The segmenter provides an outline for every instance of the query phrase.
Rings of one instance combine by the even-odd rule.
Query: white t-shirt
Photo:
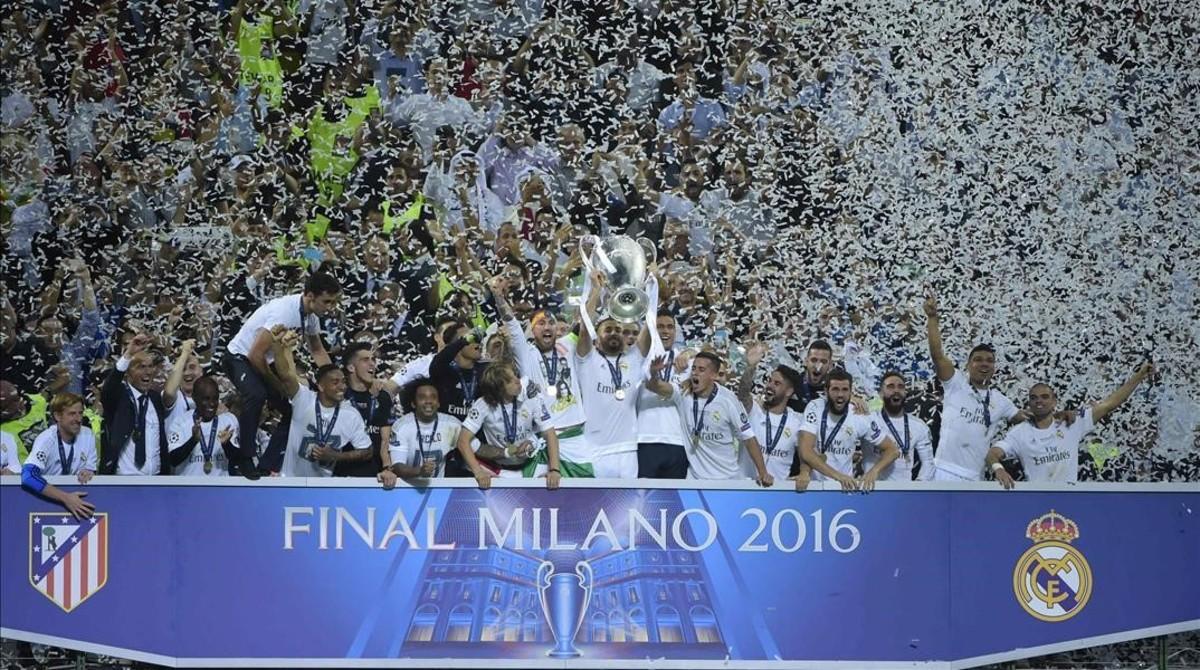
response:
[[[745,477],[740,461],[742,441],[755,437],[746,411],[733,392],[719,384],[714,387],[716,393],[699,399],[673,385],[671,398],[683,420],[683,425],[689,442],[686,446],[689,464],[688,477],[694,479],[740,479]],[[699,425],[699,443],[692,441]]]
[[[73,444],[63,442],[62,446],[70,463],[70,468],[64,468],[59,450],[58,428],[55,424],[38,434],[34,441],[25,463],[37,464],[44,476],[74,475],[85,469],[94,473],[98,470],[98,459],[95,442],[95,436],[89,428],[82,426]]]
[[[310,452],[319,442],[316,414],[317,394],[302,385],[292,399],[292,415],[288,437],[288,445],[280,475],[296,477],[324,477],[333,475],[333,465],[311,461]],[[323,430],[330,431],[326,446],[339,451],[349,442],[354,449],[370,449],[371,442],[360,414],[348,401],[344,400],[336,407],[320,407]]]
[[[201,422],[200,427],[202,443],[197,443],[184,463],[174,467],[174,474],[181,476],[229,476],[229,463],[218,435],[227,428],[232,434],[230,441],[235,446],[239,444],[239,429],[238,420],[232,413],[224,412],[218,414],[213,421]],[[168,431],[168,450],[175,450],[191,439],[193,422],[190,411],[187,422],[177,421],[172,423]],[[204,473],[204,461],[203,444],[212,443],[212,472]]]
[[[512,318],[504,324],[515,346],[518,365],[522,376],[531,380],[542,389],[546,397],[546,403],[551,415],[551,425],[557,429],[566,428],[584,423],[586,418],[581,396],[578,375],[573,352],[575,344],[569,337],[556,340],[553,353],[544,354],[532,343],[527,341],[519,322]],[[552,376],[555,383],[549,383]]]
[[[176,392],[176,398],[174,406],[167,412],[166,423],[168,435],[168,439],[170,442],[170,433],[177,424],[187,423],[189,433],[193,422],[193,417],[196,406],[195,402],[181,389]]]
[[[784,480],[789,477],[793,459],[799,444],[800,429],[803,423],[803,413],[788,409],[785,404],[783,413],[777,414],[766,412],[759,402],[755,401],[752,405],[749,418],[752,429],[757,440],[768,471],[776,480]],[[749,477],[756,477],[756,471],[752,461],[746,453],[742,457],[743,472]],[[773,449],[769,448],[770,440],[778,434],[779,438]]]
[[[890,465],[882,471],[879,481],[913,481],[912,470],[914,463],[914,453],[920,456],[921,468],[916,478],[917,482],[932,480],[934,470],[931,432],[926,424],[919,417],[906,413],[904,418],[888,417],[895,431],[894,435],[884,418],[885,410],[881,410],[874,415],[877,426],[883,430],[885,436],[892,438],[900,452],[900,456]],[[874,467],[880,456],[880,450],[875,445],[863,446],[863,468],[865,473]],[[907,444],[905,441],[906,431],[907,420]],[[904,445],[908,446],[907,452]]]
[[[303,313],[303,324],[302,335],[317,335],[321,334],[319,317],[312,313],[302,312],[302,294],[293,294],[274,299],[255,310],[228,345],[228,352],[247,357],[260,330],[270,330],[278,324],[294,330],[301,330]],[[267,362],[273,362],[274,356],[269,350],[266,355]]]
[[[638,433],[638,443],[672,444],[687,447],[691,441],[684,433],[681,417],[674,401],[663,397],[645,387],[644,382],[638,393],[637,411]],[[680,352],[672,350],[668,355],[668,382],[675,386],[689,377],[689,371],[679,373],[675,371],[674,358]]]
[[[0,469],[5,469],[14,474],[20,473],[21,465],[18,461],[18,448],[14,437],[10,434],[6,432],[0,432]]]
[[[419,422],[414,414],[406,415],[394,423],[388,448],[393,463],[421,467],[425,458],[433,458],[436,462],[435,478],[444,476],[444,461],[446,454],[455,449],[461,426],[460,422],[452,416],[444,413],[437,413],[435,421],[427,423]]]
[[[136,448],[132,431],[118,458],[116,475],[158,475],[160,468],[159,437],[159,419],[152,400],[148,398],[144,426],[145,458],[142,468],[138,468],[136,464]],[[126,382],[125,390],[132,395],[135,415],[137,411],[137,404],[143,394],[138,391]]]
[[[526,380],[522,379],[522,395],[513,403],[491,406],[482,398],[476,399],[469,411],[467,418],[462,425],[464,429],[478,435],[481,429],[488,444],[498,447],[506,447],[510,445],[519,444],[527,440],[533,443],[535,453],[545,446],[539,434],[544,430],[551,429],[551,416],[545,402],[545,398],[538,387],[532,387],[533,393],[527,393],[525,389],[531,389]],[[514,429],[511,440],[506,432],[506,415],[508,421],[513,422]],[[500,465],[513,465],[517,464],[500,461]]]
[[[408,363],[392,376],[391,381],[401,388],[405,386],[409,383],[419,378],[428,378],[430,366],[435,354],[430,353],[413,360]]]
[[[804,418],[801,431],[815,435],[815,449],[818,454],[824,453],[827,465],[840,472],[850,476],[854,474],[853,454],[860,446],[865,452],[869,447],[878,448],[888,436],[870,415],[856,414],[850,406],[846,407],[845,420],[835,434],[835,428],[842,417],[838,417],[831,415],[825,416],[826,398],[818,398],[809,402],[804,411]],[[819,481],[826,478],[814,469],[812,479]],[[825,438],[829,444],[822,446],[822,425],[823,421],[825,426]]]
[[[966,375],[961,371],[956,371],[951,379],[943,383],[944,397],[939,442],[936,463],[938,469],[943,469],[960,477],[981,481],[986,454],[989,446],[1001,429],[1018,410],[1010,400],[994,388],[979,392],[971,386]],[[991,424],[985,425],[985,399]]]
[[[580,389],[586,418],[585,434],[592,450],[593,459],[598,456],[636,451],[638,440],[637,403],[638,389],[644,378],[644,357],[636,345],[619,356],[607,357],[594,347],[586,357],[575,356],[580,382]],[[616,389],[610,365],[620,370],[620,387],[626,396],[620,401],[614,394]]]
[[[1004,438],[994,444],[1008,456],[1018,458],[1023,466],[1028,480],[1032,482],[1076,482],[1078,475],[1078,450],[1083,438],[1095,428],[1092,409],[1088,408],[1079,414],[1076,420],[1069,426],[1061,421],[1055,421],[1047,429],[1040,429],[1030,422],[1024,422],[1011,428]]]

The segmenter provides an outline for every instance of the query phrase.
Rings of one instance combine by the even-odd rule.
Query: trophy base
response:
[[[573,658],[581,656],[579,651],[573,649],[567,650],[561,650],[555,649],[547,652],[547,656],[554,658]]]

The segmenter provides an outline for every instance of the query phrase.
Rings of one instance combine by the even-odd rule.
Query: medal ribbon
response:
[[[559,360],[556,350],[553,349],[549,358],[542,354],[542,360],[546,375],[547,387],[557,385]]]
[[[414,420],[417,436],[419,457],[423,463],[425,459],[424,438],[421,431],[420,423],[418,420]],[[435,413],[432,430],[429,434],[428,443],[431,447],[435,439],[440,418],[440,414]]]
[[[518,400],[514,399],[512,403],[512,411],[511,420],[504,404],[500,404],[505,430],[505,434],[506,446],[515,443],[517,434],[518,420]]]
[[[826,437],[827,419],[829,412],[829,401],[826,401],[822,414],[821,425],[821,452],[825,453],[833,443],[849,414],[848,406],[838,421],[835,425],[831,434]]]
[[[668,355],[667,363],[663,370],[661,377],[662,381],[670,382],[671,377],[673,370],[673,365],[675,357],[675,352],[672,348]]]
[[[904,439],[902,442],[897,430],[890,419],[886,410],[881,412],[881,416],[885,424],[899,445],[903,454],[907,456],[910,445],[910,434],[909,417],[906,411],[904,415]]]
[[[78,435],[70,445],[71,450],[69,456],[64,448],[62,440],[61,434],[56,430],[55,434],[56,436],[60,458],[60,463],[62,467],[62,474],[72,474],[71,471],[75,455],[75,443],[78,439]]]
[[[464,376],[462,370],[455,364],[454,369],[458,377],[464,396],[465,402],[468,406],[474,402],[477,382],[477,378],[474,367],[470,371],[470,382],[468,382],[466,376]]]
[[[990,429],[991,422],[990,411],[990,393],[991,389],[989,386],[983,398],[979,398],[977,390],[972,389],[975,396],[981,402],[983,409],[983,418],[985,426],[985,429]]]
[[[604,360],[609,369],[614,389],[614,393],[622,388],[622,374],[620,368],[620,362],[623,354],[618,354],[616,358],[616,363],[611,362],[606,355],[601,354],[602,359]]]
[[[335,427],[340,411],[340,403],[335,406],[333,416],[328,426],[328,430],[325,429],[321,408],[319,396],[314,400],[314,408],[317,438],[320,446],[328,446],[327,441],[331,436]]]
[[[201,431],[200,440],[200,445],[203,457],[205,462],[210,462],[214,451],[215,451],[218,422],[217,416],[211,420],[211,427],[209,431],[209,439],[206,446],[203,436],[203,431]]]
[[[785,408],[778,427],[772,436],[771,417],[770,411],[764,411],[766,418],[765,422],[766,426],[767,448],[766,452],[768,456],[772,454],[777,446],[782,436],[788,417],[788,411],[785,404]]]
[[[699,439],[704,426],[705,414],[708,406],[714,401],[719,388],[715,384],[712,391],[709,395],[702,409],[699,404],[699,398],[693,394],[693,406],[692,410],[693,418],[693,438]]]

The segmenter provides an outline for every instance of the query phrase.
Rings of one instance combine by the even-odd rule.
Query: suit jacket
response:
[[[133,433],[137,417],[137,407],[125,388],[124,372],[114,368],[109,374],[101,389],[104,429],[101,439],[103,448],[99,474],[109,475],[116,474],[120,455]],[[164,406],[161,391],[149,391],[150,404],[158,419],[160,475],[167,475],[171,473],[166,432],[166,419],[168,414]]]

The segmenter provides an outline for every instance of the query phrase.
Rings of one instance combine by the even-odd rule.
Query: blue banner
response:
[[[179,665],[222,662],[244,665],[289,659],[344,664],[358,658],[401,667],[432,658],[495,659],[526,666],[664,659],[688,664],[776,660],[786,667],[821,660],[881,665],[933,662],[953,667],[1199,627],[1200,581],[1191,577],[1200,560],[1200,488],[1193,486],[1077,486],[1053,490],[912,486],[857,496],[830,491],[751,490],[736,483],[716,488],[645,488],[651,482],[593,482],[552,492],[526,485],[486,491],[451,485],[386,491],[324,480],[213,484],[98,478],[88,489],[100,515],[82,523],[10,482],[0,487],[0,632],[7,636],[74,646],[126,650],[132,657]]]

